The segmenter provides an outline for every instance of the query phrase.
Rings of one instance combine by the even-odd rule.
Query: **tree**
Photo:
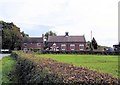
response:
[[[89,41],[87,41],[87,45],[86,49],[89,50],[93,51],[91,50],[93,50],[92,43]]]
[[[21,34],[24,38],[28,38],[30,36],[27,34],[23,32],[25,31],[22,31]]]
[[[51,36],[56,36],[56,33],[52,32],[53,31],[49,31],[45,33],[45,37],[47,41],[48,39],[48,37]]]
[[[56,36],[56,33],[52,32],[53,31],[49,31],[45,33],[45,39],[48,40],[48,37],[51,36]],[[48,44],[45,40],[45,44],[44,42],[45,46],[44,49],[48,48]]]
[[[93,36],[92,43],[93,44],[91,44],[94,49],[97,49],[98,47],[98,45],[94,37]]]
[[[23,38],[23,36],[20,31],[20,28],[15,25],[12,23],[7,23],[3,21],[0,21],[0,25],[1,23],[3,25],[2,30],[2,49],[9,49],[14,50],[12,49],[16,48],[20,49]]]

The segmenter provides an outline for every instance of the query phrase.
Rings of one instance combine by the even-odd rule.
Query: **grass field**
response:
[[[0,59],[0,75],[2,76],[2,80],[0,80],[0,84],[1,82],[6,83],[10,83],[13,82],[8,79],[10,79],[8,75],[10,72],[11,71],[14,69],[14,65],[16,64],[15,60],[13,60],[13,58],[9,56],[5,56],[7,57],[3,57],[1,61]]]
[[[73,64],[77,66],[87,67],[87,68],[101,72],[110,74],[111,75],[114,77],[118,77],[118,56],[108,56],[104,55],[106,56],[102,55],[79,55],[75,54],[77,55],[71,54],[38,54],[40,55],[36,54],[36,56],[40,57],[49,58],[56,60],[60,62],[68,63]]]

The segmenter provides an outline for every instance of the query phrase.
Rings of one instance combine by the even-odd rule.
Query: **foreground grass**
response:
[[[10,56],[6,56],[5,58],[4,56],[0,62],[0,67],[2,68],[2,72],[1,70],[0,75],[2,75],[2,80],[0,80],[4,83],[12,83],[12,81],[10,81],[10,77],[8,76],[10,72],[14,70],[14,65],[16,64],[15,60],[11,57]]]
[[[39,54],[41,55],[36,54],[36,56],[40,57],[49,58],[56,60],[60,62],[68,63],[73,64],[77,66],[87,67],[88,68],[92,70],[95,70],[99,72],[107,73],[113,76],[114,77],[118,77],[118,72],[120,72],[118,68],[118,56],[112,56],[96,55],[82,55],[66,54]]]

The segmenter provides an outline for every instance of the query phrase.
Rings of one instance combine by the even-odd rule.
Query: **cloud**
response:
[[[64,34],[67,30],[71,35],[85,35],[87,41],[90,40],[90,33],[91,29],[93,31],[93,35],[100,44],[105,45],[111,46],[116,43],[117,43],[118,39],[117,37],[118,33],[117,34],[118,30],[118,19],[118,11],[117,13],[118,1],[120,0],[0,0],[0,19],[11,22],[13,22],[23,30],[28,33],[32,36],[36,36],[41,34],[46,31],[51,30],[55,31],[57,34],[64,35]]]
[[[52,26],[40,25],[34,24],[29,24],[19,23],[21,26],[21,31],[23,31],[28,34],[29,34],[29,36],[35,37],[33,36],[38,37],[42,36],[42,34],[44,34],[48,31],[50,31],[48,30],[55,27]]]

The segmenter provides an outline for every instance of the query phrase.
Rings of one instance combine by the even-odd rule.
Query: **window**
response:
[[[71,50],[75,50],[75,44],[70,44],[70,48]]]
[[[84,44],[80,44],[80,46],[79,44],[80,50],[84,50]]]
[[[39,43],[37,43],[37,46],[41,46],[41,44]]]
[[[66,44],[61,44],[61,50],[66,50]]]
[[[24,46],[27,46],[27,43],[24,43]]]

